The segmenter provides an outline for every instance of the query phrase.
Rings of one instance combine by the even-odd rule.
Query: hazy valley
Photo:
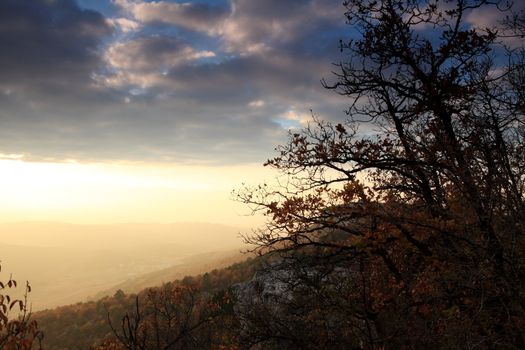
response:
[[[30,300],[34,311],[72,303],[110,294],[119,289],[131,292],[189,275],[203,272],[232,263],[241,258],[242,243],[238,232],[246,232],[239,228],[220,225],[197,223],[155,224],[79,225],[57,223],[34,223],[0,224],[0,247],[3,271],[9,271],[21,286],[25,280],[30,282],[32,289]]]

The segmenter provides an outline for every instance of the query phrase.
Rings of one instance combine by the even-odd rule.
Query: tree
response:
[[[509,27],[479,28],[465,20],[470,14],[489,8],[503,14],[511,9],[501,1],[477,0],[349,0],[344,2],[347,22],[359,36],[339,43],[346,60],[335,65],[333,82],[323,81],[324,86],[350,99],[347,123],[335,124],[317,118],[305,129],[291,132],[288,143],[277,148],[278,155],[266,163],[286,177],[285,186],[273,187],[265,185],[245,188],[237,193],[239,199],[268,217],[267,226],[246,238],[262,254],[273,254],[284,268],[319,270],[331,265],[333,271],[345,268],[353,286],[336,303],[347,312],[342,320],[355,328],[350,337],[341,339],[340,345],[364,348],[467,348],[480,347],[525,348],[525,137],[523,48],[508,48],[505,39]],[[335,284],[330,293],[338,293]]]
[[[129,311],[122,317],[120,327],[116,327],[111,320],[109,310],[107,315],[113,336],[96,349],[103,350],[121,350],[125,349],[134,350],[156,350],[195,349],[210,349],[215,348],[228,349],[230,344],[228,327],[232,327],[232,319],[223,311],[228,305],[226,293],[219,293],[213,296],[205,295],[194,286],[188,285],[175,286],[166,283],[163,287],[148,289],[142,297],[136,296],[133,311]]]
[[[0,280],[0,348],[7,350],[22,350],[41,349],[41,342],[43,338],[43,334],[39,330],[36,321],[30,319],[31,314],[28,308],[27,296],[31,289],[27,282],[23,300],[12,298],[8,292],[17,287],[17,282],[11,276],[6,280]],[[10,312],[18,309],[19,312],[15,318],[10,318]]]

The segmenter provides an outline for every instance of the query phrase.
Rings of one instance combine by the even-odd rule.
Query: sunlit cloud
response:
[[[248,105],[253,108],[260,108],[265,106],[265,101],[263,100],[253,100],[255,101],[250,101]]]
[[[312,112],[297,110],[294,106],[287,111],[281,115],[278,121],[283,127],[291,129],[295,129],[299,128],[306,127],[311,120],[312,122]]]
[[[105,75],[96,75],[95,79],[115,87],[130,85],[137,85],[144,88],[159,85],[163,85],[163,76],[175,67],[204,58],[214,57],[215,53],[211,51],[200,51],[196,50],[183,41],[175,37],[155,36],[151,36],[131,40],[124,42],[118,42],[109,46],[105,54],[105,58],[112,73]]]
[[[141,28],[142,25],[138,22],[127,18],[112,18],[108,19],[109,23],[115,27],[119,29],[124,33],[128,33],[131,32],[136,31]]]

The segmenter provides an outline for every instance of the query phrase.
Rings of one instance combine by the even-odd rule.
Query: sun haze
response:
[[[103,223],[151,222],[164,223],[183,221],[201,221],[243,226],[257,224],[260,219],[249,215],[249,210],[232,200],[231,191],[247,180],[257,181],[265,169],[256,165],[243,165],[227,167],[177,166],[164,164],[139,163],[125,164],[92,163],[88,164],[76,163],[26,162],[20,160],[0,160],[0,222],[29,221],[53,221],[96,224]]]

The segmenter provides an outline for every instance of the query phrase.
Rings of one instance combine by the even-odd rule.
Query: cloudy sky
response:
[[[210,221],[230,221],[232,211],[229,193],[243,182],[263,180],[261,163],[273,154],[274,147],[285,141],[288,129],[304,125],[313,111],[327,119],[344,119],[345,99],[321,88],[320,78],[330,78],[331,63],[340,61],[339,41],[347,30],[341,0],[226,0],[168,1],[112,0],[1,0],[0,5],[0,175],[0,221],[28,220],[103,221],[164,221],[197,220],[189,211],[203,208],[203,201],[225,209],[206,214]],[[187,208],[191,198],[195,203]]]
[[[79,161],[135,160],[219,165],[264,161],[289,127],[297,126],[309,116],[309,108],[322,115],[342,115],[345,101],[322,89],[320,78],[330,77],[330,63],[339,61],[338,40],[342,37],[345,26],[341,1],[324,0],[264,1],[242,0],[175,1],[89,0],[2,0],[0,4],[0,105],[0,153],[6,155],[23,154],[26,159],[50,161],[74,159]]]
[[[305,124],[313,112],[325,119],[344,120],[346,99],[322,88],[320,80],[331,77],[332,64],[345,59],[338,47],[339,39],[347,38],[348,32],[341,0],[169,0],[155,1],[133,0],[0,0],[0,221],[43,220],[90,222],[165,221],[203,221],[236,222],[242,210],[232,204],[229,192],[245,182],[259,182],[269,175],[260,165],[273,154],[274,146],[285,142],[287,131]],[[493,20],[489,12],[470,19],[480,22]]]

